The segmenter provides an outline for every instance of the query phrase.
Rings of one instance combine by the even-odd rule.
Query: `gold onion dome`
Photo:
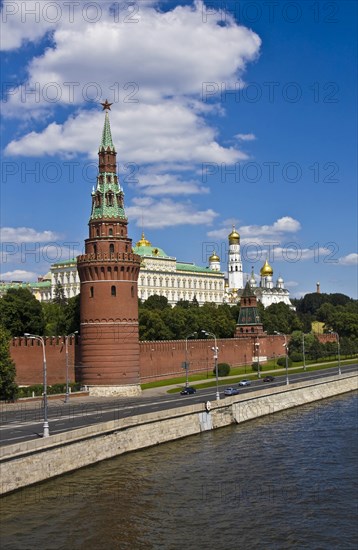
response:
[[[228,237],[230,245],[231,244],[239,244],[240,240],[240,236],[238,232],[236,230],[234,225],[232,231],[229,235]]]
[[[273,271],[272,267],[271,267],[266,259],[265,263],[261,269],[260,272],[261,276],[271,276],[273,275]]]
[[[136,245],[137,247],[146,246],[151,246],[151,243],[146,239],[145,238],[144,232],[142,232],[141,240],[138,241]]]
[[[219,256],[214,252],[209,258],[209,262],[219,262],[220,260]]]

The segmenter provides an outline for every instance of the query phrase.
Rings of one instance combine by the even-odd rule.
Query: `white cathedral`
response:
[[[245,285],[240,249],[240,236],[233,225],[232,231],[228,236],[229,246],[227,272],[227,278],[221,269],[220,258],[214,252],[209,258],[209,267],[201,267],[189,262],[179,262],[174,256],[169,256],[160,248],[153,246],[145,237],[144,233],[133,249],[135,253],[141,255],[141,263],[138,281],[138,297],[143,301],[155,294],[166,297],[169,304],[173,306],[180,300],[186,300],[191,301],[195,298],[201,306],[206,302],[213,302],[217,304],[227,303],[231,305],[238,303]],[[77,270],[76,259],[56,263],[52,265],[49,273],[36,283],[23,283],[19,282],[5,283],[0,283],[0,296],[10,288],[24,287],[29,289],[39,301],[49,301],[55,298],[57,285],[61,285],[65,298],[70,298],[80,293],[80,282]],[[289,296],[289,292],[284,286],[284,282],[281,276],[277,279],[275,286],[273,280],[273,269],[266,260],[260,271],[260,280],[258,285],[253,270],[248,280],[252,289],[258,300],[266,307],[274,303],[282,302],[293,308]]]

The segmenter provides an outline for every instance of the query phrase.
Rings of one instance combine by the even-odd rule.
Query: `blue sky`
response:
[[[2,169],[1,200],[2,280],[33,280],[47,272],[54,261],[63,260],[82,251],[90,210],[90,193],[95,182],[97,154],[104,118],[99,102],[107,98],[113,103],[110,118],[126,205],[131,238],[138,241],[143,227],[148,240],[179,260],[205,265],[213,249],[220,253],[222,270],[226,270],[227,238],[233,223],[241,234],[244,271],[258,273],[267,256],[274,270],[274,278],[281,275],[294,298],[314,291],[318,280],[324,293],[341,292],[357,298],[357,74],[357,5],[355,1],[324,2],[202,1],[74,2],[7,1],[2,1]]]

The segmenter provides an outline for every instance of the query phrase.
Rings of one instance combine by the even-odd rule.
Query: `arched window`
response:
[[[131,296],[133,299],[134,295],[134,286],[132,286],[131,289]]]
[[[111,294],[112,296],[116,296],[116,288],[113,284],[111,287]]]
[[[112,236],[113,234],[113,229],[111,228],[109,228],[109,235]]]
[[[112,242],[109,247],[109,252],[110,254],[114,254],[114,245]]]
[[[93,298],[94,296],[94,288],[92,285],[90,288],[90,298]]]
[[[93,246],[93,250],[94,254],[97,254],[97,246],[95,243]]]
[[[97,227],[96,231],[96,235],[98,238],[99,234],[99,230]]]

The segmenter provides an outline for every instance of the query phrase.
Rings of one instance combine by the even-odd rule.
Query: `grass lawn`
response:
[[[257,374],[253,371],[249,365],[232,368],[229,377],[219,379],[219,386],[229,386],[240,382],[243,378],[253,380],[257,380]],[[196,387],[204,388],[216,386],[216,378],[212,371],[208,373],[208,379],[206,373],[194,374],[189,376],[189,383],[195,387],[195,382],[207,380]],[[142,390],[159,387],[174,385],[184,385],[187,377],[183,376],[149,383],[141,384]],[[316,363],[314,360],[306,361],[306,368],[310,371],[320,370],[328,368],[338,368],[338,361]],[[274,361],[270,361],[261,366],[260,371],[263,376],[267,370],[272,372],[270,373],[277,376],[285,374],[285,368],[279,367]],[[289,374],[299,373],[303,372],[303,363],[299,362],[292,365],[288,370]],[[341,361],[342,366],[355,363],[357,359],[350,359]],[[169,389],[167,393],[175,393],[181,390],[181,387]]]

